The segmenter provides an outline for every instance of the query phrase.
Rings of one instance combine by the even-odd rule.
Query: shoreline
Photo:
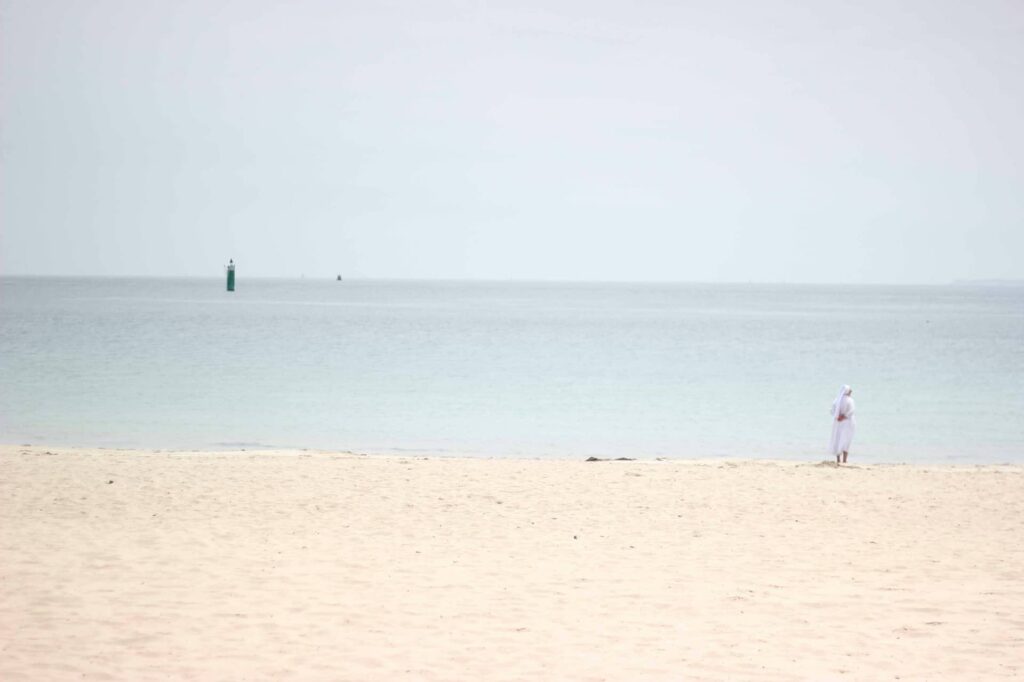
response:
[[[211,448],[207,447],[153,447],[72,445],[0,442],[0,456],[17,450],[32,453],[49,451],[54,454],[95,453],[133,453],[144,456],[154,454],[177,455],[255,455],[292,456],[330,455],[380,459],[500,461],[515,462],[587,462],[591,463],[614,462],[659,463],[715,463],[798,465],[822,466],[835,463],[827,457],[745,457],[725,455],[701,456],[679,456],[631,454],[595,454],[590,451],[568,454],[548,454],[533,456],[514,454],[459,452],[430,449],[415,450],[401,449],[340,449],[309,447],[289,447],[264,446]],[[851,460],[840,468],[912,467],[945,469],[1024,468],[1024,462],[1009,458],[999,461],[987,461],[983,462],[942,460],[922,461],[915,459],[904,461],[864,461],[851,454]]]
[[[0,445],[0,636],[6,644],[0,675],[4,680],[77,678],[377,680],[520,679],[1000,679],[1024,674],[1019,655],[1024,639],[1024,467],[1017,465],[834,465],[818,462],[713,459],[609,461],[388,456],[297,450],[215,452],[77,449]]]

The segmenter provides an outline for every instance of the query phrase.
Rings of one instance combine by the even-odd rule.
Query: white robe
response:
[[[842,397],[833,416],[832,432],[829,442],[829,451],[833,456],[849,450],[856,430],[856,422],[854,417],[855,405],[851,396],[847,395]],[[842,422],[836,418],[840,415],[847,417]]]

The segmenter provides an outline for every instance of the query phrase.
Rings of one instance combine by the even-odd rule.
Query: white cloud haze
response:
[[[217,275],[230,256],[245,275],[607,280],[874,282],[944,282],[960,278],[1024,278],[1024,76],[1024,3],[1008,2],[622,2],[204,2],[3,0],[0,4],[0,164],[0,274]]]

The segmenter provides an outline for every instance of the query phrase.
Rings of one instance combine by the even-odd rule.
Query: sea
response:
[[[219,279],[0,277],[0,443],[190,450],[299,448],[423,456],[682,459],[739,458],[826,461],[832,402],[844,382],[855,390],[857,428],[850,463],[1024,463],[1024,286],[1004,285],[888,286],[420,281],[240,278],[234,293]]]

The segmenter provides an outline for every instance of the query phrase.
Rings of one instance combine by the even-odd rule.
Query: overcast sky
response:
[[[940,283],[961,278],[1024,278],[1024,1],[841,1],[631,0],[383,2],[115,0],[0,0],[1,118],[0,272],[4,274],[219,275],[230,257],[246,275],[522,279]]]

